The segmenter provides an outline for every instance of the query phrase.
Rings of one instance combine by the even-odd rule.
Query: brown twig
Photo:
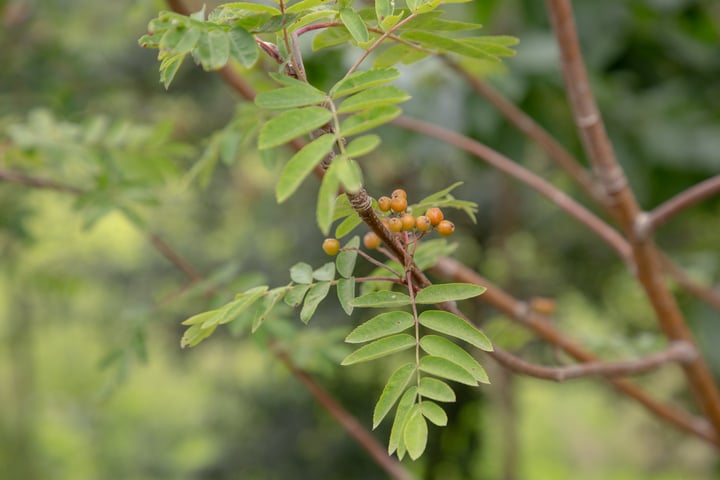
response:
[[[688,189],[681,192],[663,203],[648,213],[648,230],[653,230],[662,225],[679,212],[714,195],[720,194],[720,175],[716,175],[699,183]]]
[[[643,287],[650,303],[655,311],[660,326],[668,338],[674,341],[683,340],[696,344],[675,299],[662,279],[658,252],[651,239],[637,236],[638,222],[644,220],[634,195],[628,184],[624,173],[615,156],[590,87],[578,39],[570,0],[547,0],[547,5],[560,53],[561,65],[570,103],[585,150],[595,170],[595,174],[610,199],[616,215],[630,240],[638,280]],[[712,424],[716,434],[720,434],[720,393],[704,357],[700,356],[692,362],[682,365],[696,399]]]
[[[35,188],[48,189],[71,194],[78,195],[85,193],[85,191],[81,188],[55,181],[27,175],[19,172],[6,170],[0,170],[0,180],[8,182],[21,184]]]

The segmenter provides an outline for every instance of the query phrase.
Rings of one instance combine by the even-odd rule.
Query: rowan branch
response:
[[[663,203],[648,213],[648,221],[646,234],[662,225],[675,215],[684,210],[714,195],[720,194],[720,175],[716,175],[697,184],[681,192]]]
[[[85,191],[81,188],[47,179],[39,178],[15,171],[5,170],[0,170],[0,180],[12,183],[15,183],[35,188],[55,190],[56,191],[78,195],[85,193]]]

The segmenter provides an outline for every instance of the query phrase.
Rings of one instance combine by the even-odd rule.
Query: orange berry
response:
[[[433,207],[428,209],[425,214],[428,218],[433,226],[437,226],[444,218],[444,215],[441,209],[437,207]]]
[[[390,210],[391,206],[391,198],[390,198],[386,196],[381,196],[378,200],[378,206],[381,211],[386,212]]]
[[[336,256],[340,249],[340,243],[337,239],[331,238],[327,238],[323,241],[322,248],[328,256]]]
[[[392,198],[391,203],[391,207],[393,211],[398,212],[404,212],[407,207],[408,203],[406,197],[397,196]]]
[[[379,247],[381,243],[380,238],[375,232],[371,231],[367,233],[363,238],[363,242],[364,246],[368,249],[375,249]]]
[[[450,221],[446,220],[442,220],[437,226],[437,230],[439,234],[443,236],[447,236],[451,235],[454,231],[455,229],[455,225]]]
[[[407,194],[405,190],[403,189],[395,189],[392,193],[391,195],[393,199],[394,198],[401,197],[407,199]]]
[[[390,231],[396,233],[402,231],[402,222],[399,218],[395,217],[389,219],[388,228]]]
[[[404,231],[408,231],[412,230],[415,226],[416,221],[412,214],[408,213],[404,213],[400,218],[402,225],[402,230]]]
[[[431,227],[431,223],[429,218],[426,216],[420,216],[415,219],[415,228],[420,231],[422,232],[426,231]]]

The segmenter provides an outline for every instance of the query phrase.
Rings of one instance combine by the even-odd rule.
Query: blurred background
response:
[[[181,321],[259,283],[287,284],[289,267],[300,260],[318,266],[326,262],[314,217],[315,179],[305,182],[295,200],[279,208],[273,197],[274,180],[287,151],[261,158],[237,132],[242,100],[218,78],[186,62],[167,93],[159,83],[157,53],[137,46],[149,20],[168,7],[161,1],[0,0],[0,169],[45,179],[36,187],[0,181],[0,479],[264,479],[313,478],[375,479],[386,476],[265,348],[266,335],[234,335],[232,324],[195,349],[180,350]],[[383,131],[384,148],[363,162],[370,194],[376,197],[403,186],[415,200],[463,179],[455,196],[480,204],[477,225],[455,211],[457,258],[519,297],[547,296],[557,300],[556,326],[605,358],[626,358],[657,350],[665,345],[641,292],[614,253],[545,199],[459,151],[390,126]],[[644,208],[652,208],[679,191],[720,171],[720,3],[709,0],[579,0],[574,2],[586,63],[616,151]],[[486,361],[493,385],[458,391],[459,401],[449,407],[449,427],[432,431],[428,451],[420,461],[404,463],[422,479],[711,479],[720,476],[716,452],[700,441],[679,433],[601,382],[581,380],[559,385],[505,374]],[[486,33],[518,36],[517,57],[486,69],[487,79],[583,159],[558,72],[557,55],[542,1],[486,0],[447,7],[455,17],[484,23]],[[548,179],[589,206],[589,200],[547,158],[441,63],[430,60],[405,68],[402,83],[413,94],[407,113],[470,134]],[[274,319],[273,331],[293,350],[293,361],[310,372],[368,427],[373,405],[394,363],[342,368],[336,365],[346,352],[341,339],[363,318],[361,311],[348,319],[330,297],[307,328],[289,308]],[[720,199],[714,198],[680,215],[658,231],[658,243],[698,282],[716,286],[720,280]],[[553,364],[556,352],[489,309],[474,312],[494,341],[534,361]],[[678,299],[716,374],[720,371],[720,320],[716,311],[677,289]],[[693,408],[680,370],[670,366],[636,381],[660,398]],[[324,87],[339,79],[349,55],[340,49],[306,54],[311,80]],[[187,278],[151,246],[156,235],[191,262],[206,282],[186,289]],[[252,71],[246,77],[261,90],[267,80]],[[374,434],[384,444],[389,431],[382,427]]]

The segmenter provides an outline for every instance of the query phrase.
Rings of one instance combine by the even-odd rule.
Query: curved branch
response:
[[[666,222],[673,216],[697,203],[698,203],[714,195],[720,194],[720,175],[716,175],[697,184],[692,187],[681,192],[663,203],[648,213],[649,229],[654,230]]]

